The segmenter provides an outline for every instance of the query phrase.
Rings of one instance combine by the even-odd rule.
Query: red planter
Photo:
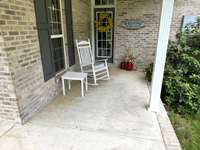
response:
[[[123,69],[125,69],[126,71],[127,66],[127,62],[121,62],[120,68]]]
[[[128,71],[132,71],[134,68],[134,63],[130,62],[127,62],[126,69]]]
[[[120,68],[125,70],[130,71],[134,70],[134,63],[132,62],[121,62],[120,67]]]

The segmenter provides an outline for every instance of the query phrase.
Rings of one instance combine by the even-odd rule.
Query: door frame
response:
[[[115,25],[115,8],[110,8],[106,7],[108,8],[94,8],[94,21],[96,18],[96,12],[99,11],[103,10],[104,12],[104,10],[109,12],[109,11],[113,13],[113,22],[112,37],[112,48],[111,57],[109,58],[105,58],[101,57],[103,58],[99,57],[98,59],[97,54],[97,48],[98,44],[97,42],[96,27],[94,23],[94,36],[95,34],[94,39],[94,45],[95,49],[94,50],[95,60],[108,59],[109,64],[110,63],[113,63],[113,60],[114,56],[113,58],[114,52],[114,41]]]
[[[95,8],[114,8],[114,24],[115,26],[116,24],[117,8],[117,0],[114,0],[114,5],[107,5],[99,6],[95,5],[95,0],[91,0],[91,32],[92,30],[91,35],[91,39],[92,43],[91,43],[93,54],[95,54],[95,25],[94,14],[95,14],[94,11]],[[115,55],[114,51],[115,47],[115,27],[114,25],[113,37],[113,55],[112,53],[113,59],[113,63],[114,61]],[[94,56],[94,61],[95,59],[95,55]]]

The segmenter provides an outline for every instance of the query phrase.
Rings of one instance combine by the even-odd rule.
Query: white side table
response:
[[[72,71],[68,72],[67,72],[63,75],[62,75],[61,79],[62,77],[63,96],[64,94],[64,96],[66,95],[65,88],[65,82],[63,81],[68,80],[68,86],[69,90],[71,89],[71,85],[70,81],[72,80],[76,80],[81,81],[81,94],[83,98],[84,94],[84,81],[85,83],[86,92],[88,89],[87,73],[75,72],[70,72]]]

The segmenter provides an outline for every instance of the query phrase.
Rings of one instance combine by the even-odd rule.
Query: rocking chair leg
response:
[[[110,80],[109,70],[107,68],[107,72],[108,80]]]
[[[106,61],[106,66],[107,70],[106,68],[108,80],[110,80],[110,78],[108,66],[107,62]]]
[[[95,70],[94,72],[93,70],[94,81],[94,85],[97,85],[96,74]]]

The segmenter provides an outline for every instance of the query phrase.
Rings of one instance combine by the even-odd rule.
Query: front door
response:
[[[94,15],[95,25],[95,57],[97,60],[102,59],[108,59],[108,62],[112,63],[113,61],[113,54],[114,36],[114,15],[115,9],[113,8],[95,8],[94,12],[95,16]]]

